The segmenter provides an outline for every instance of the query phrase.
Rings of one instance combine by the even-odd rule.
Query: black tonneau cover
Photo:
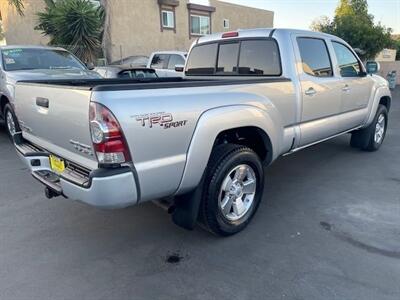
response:
[[[282,77],[249,77],[245,79],[228,77],[223,79],[218,78],[214,79],[185,79],[178,77],[171,77],[167,78],[152,78],[130,79],[72,79],[68,80],[64,79],[38,80],[29,80],[19,81],[18,84],[41,85],[48,85],[56,87],[79,89],[98,91],[129,90],[156,89],[174,88],[197,87],[231,85],[250,84],[274,82],[284,82],[291,81],[290,79]]]

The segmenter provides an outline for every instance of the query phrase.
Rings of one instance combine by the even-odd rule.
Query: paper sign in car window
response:
[[[5,58],[5,62],[7,65],[11,64],[15,64],[15,60],[12,58]]]
[[[23,49],[11,49],[9,50],[4,50],[3,52],[4,56],[18,57],[23,53]]]

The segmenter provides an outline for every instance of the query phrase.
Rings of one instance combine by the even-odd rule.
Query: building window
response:
[[[223,21],[223,25],[224,29],[229,29],[230,28],[230,24],[229,19],[224,19]]]
[[[174,12],[172,11],[162,10],[162,24],[163,28],[166,28],[171,29],[175,28],[174,16]]]
[[[192,15],[190,16],[191,28],[191,35],[206,35],[211,33],[211,26],[210,17],[208,16]]]

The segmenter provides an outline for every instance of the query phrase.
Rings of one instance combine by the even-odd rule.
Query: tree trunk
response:
[[[101,5],[103,6],[105,15],[104,26],[104,32],[102,42],[102,47],[103,53],[106,59],[107,63],[111,63],[112,58],[111,55],[112,40],[111,39],[111,27],[110,29],[111,24],[110,19],[111,21],[111,15],[110,0],[100,0]]]

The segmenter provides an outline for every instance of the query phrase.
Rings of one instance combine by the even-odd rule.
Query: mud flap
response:
[[[190,230],[194,229],[198,218],[200,206],[202,198],[203,185],[204,179],[204,175],[196,189],[189,193],[176,197],[175,202],[175,208],[172,214],[172,219],[175,224],[185,229]]]

